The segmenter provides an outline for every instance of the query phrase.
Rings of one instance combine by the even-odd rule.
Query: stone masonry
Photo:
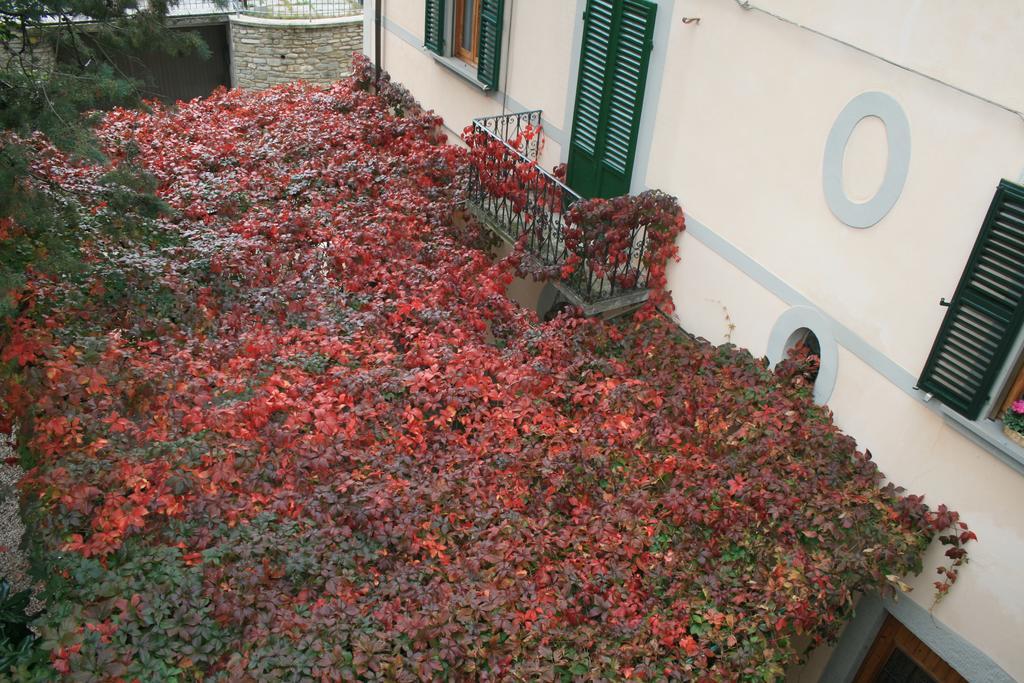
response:
[[[56,64],[56,54],[51,42],[45,35],[33,32],[30,36],[31,50],[22,50],[22,44],[19,36],[13,36],[8,40],[3,42],[0,51],[0,59],[6,69],[15,68],[19,65],[26,71],[50,72]]]
[[[277,84],[298,80],[321,84],[331,83],[350,74],[352,52],[361,50],[363,23],[361,16],[332,19],[270,19],[239,15],[230,18],[231,48],[231,74],[233,87],[260,89]]]

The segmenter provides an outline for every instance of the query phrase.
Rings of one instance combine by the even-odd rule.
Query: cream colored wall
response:
[[[436,62],[427,53],[410,45],[395,34],[385,31],[382,36],[383,66],[391,74],[392,78],[410,88],[414,95],[426,108],[434,110],[443,118],[447,127],[456,135],[475,117],[500,112],[500,103],[495,103],[485,96],[483,92],[468,83],[460,83],[461,78]]]
[[[1024,121],[1015,114],[761,13],[718,0],[689,0],[676,4],[660,96],[646,185],[677,194],[690,214],[915,376],[923,365],[945,310],[937,305],[939,297],[952,295],[1000,177],[1017,179],[1024,167]],[[1024,681],[1024,655],[1018,642],[1024,630],[1024,588],[1019,581],[1024,560],[1024,476],[952,429],[935,411],[911,397],[848,350],[840,346],[839,377],[830,404],[839,425],[873,453],[881,469],[896,483],[957,509],[981,539],[970,546],[971,560],[950,595],[932,611],[936,618],[990,656],[1013,676]],[[924,3],[833,3],[779,1],[798,21],[819,23],[823,30],[842,24],[844,41],[878,46],[892,38],[894,17],[929,16],[918,30],[902,29],[903,42],[889,52],[1012,106],[1020,94],[988,72],[1016,59],[1007,71],[1023,84],[1018,48],[1006,36],[1020,37],[1018,10],[1000,30],[998,10],[1023,3],[961,3],[956,47],[939,54],[923,36],[939,36],[956,8],[942,1],[933,16]],[[911,125],[911,165],[902,196],[888,216],[871,229],[857,230],[843,225],[829,211],[821,188],[824,144],[837,114],[855,95],[872,90],[887,92],[903,106]],[[731,340],[763,355],[770,329],[786,305],[692,236],[682,237],[683,262],[668,271],[683,328],[718,343],[724,340],[723,304],[735,326]],[[845,155],[846,189],[855,202],[871,197],[881,180],[887,156],[884,126],[875,118],[859,124]],[[932,606],[934,567],[942,563],[942,548],[932,547],[910,597],[926,608]],[[681,16],[701,16],[700,25],[683,25]],[[859,19],[844,24],[846,13]]]
[[[575,91],[575,81],[571,82],[570,66],[573,60],[573,40],[577,7],[576,0],[516,0],[507,3],[512,20],[506,30],[512,41],[508,56],[509,77],[507,90],[510,96],[529,108],[542,108],[546,119],[559,126],[568,135],[572,122],[566,118],[573,113],[567,111],[568,93]]]
[[[577,7],[575,0],[559,0],[556,4],[546,0],[518,0],[507,2],[503,38],[507,48],[502,54],[501,93],[485,92],[478,86],[439,63],[430,52],[422,48],[425,2],[405,0],[384,4],[388,24],[399,26],[415,38],[416,46],[411,45],[395,32],[383,31],[383,65],[395,79],[409,87],[422,103],[442,116],[450,130],[458,133],[476,117],[498,114],[503,112],[503,93],[526,109],[542,109],[544,119],[560,129],[565,126],[567,94],[576,84],[569,84],[574,22]],[[542,167],[550,168],[559,163],[562,153],[561,145],[548,137],[541,158]],[[509,112],[517,111],[514,103],[507,103]]]
[[[748,277],[689,234],[684,233],[680,243],[680,262],[671,264],[668,269],[669,288],[675,293],[678,304],[675,316],[682,328],[717,345],[728,342],[750,350],[757,356],[764,355],[769,334],[775,321],[788,307],[785,303],[763,288],[755,285]]]
[[[1021,57],[1021,38],[1024,34],[1024,4],[1019,0],[860,0],[854,2],[828,2],[801,0],[754,0],[751,4],[843,40],[895,62],[1019,110],[1024,110],[1024,61]]]
[[[416,37],[421,46],[424,39],[425,15],[425,2],[418,0],[384,0],[383,13],[389,22],[394,22]]]
[[[673,143],[654,145],[645,183],[680,195],[686,210],[914,374],[921,369],[944,311],[936,302],[952,294],[1000,177],[1017,178],[1024,166],[1024,121],[1015,115],[775,19],[720,0],[690,0],[676,14],[703,17],[696,27],[674,19],[653,140]],[[901,103],[910,121],[912,144],[910,171],[899,203],[877,226],[866,230],[850,229],[833,216],[825,204],[821,172],[825,141],[837,115],[852,97],[869,90],[883,90]],[[862,198],[879,181],[887,150],[880,136],[857,131],[849,149],[847,182]]]
[[[852,354],[840,348],[840,378],[830,405],[841,428],[858,437],[859,446],[871,449],[880,467],[891,480],[907,487],[910,492],[925,493],[932,504],[946,503],[963,517],[980,538],[978,543],[969,544],[970,564],[961,571],[959,581],[944,600],[932,610],[936,618],[990,656],[1017,680],[1024,680],[1024,657],[1019,640],[1024,630],[1024,587],[1021,583],[1021,568],[1024,564],[1024,477],[985,451],[974,446],[924,405],[914,402]],[[910,582],[914,589],[911,598],[929,608],[933,595],[934,567],[944,563],[941,546],[933,545],[925,559],[925,571]]]

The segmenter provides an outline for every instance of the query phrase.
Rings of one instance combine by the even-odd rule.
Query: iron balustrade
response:
[[[501,157],[487,160],[487,169],[474,163],[470,182],[469,201],[487,224],[512,243],[525,236],[529,252],[545,266],[562,266],[568,256],[564,242],[564,212],[581,197],[538,165],[540,111],[474,119],[474,133],[481,133],[492,143],[485,148],[477,148],[479,153],[486,154],[496,151]],[[524,134],[533,134],[533,141],[526,141]]]
[[[486,131],[498,141],[504,144],[513,145],[520,154],[530,160],[536,162],[539,156],[540,150],[542,119],[542,110],[533,110],[532,111],[476,118],[473,124]]]
[[[467,204],[472,213],[505,239],[514,243],[524,238],[527,251],[550,274],[562,281],[555,283],[573,304],[581,306],[588,315],[646,300],[650,273],[644,254],[648,245],[647,226],[641,222],[629,228],[628,235],[614,249],[610,240],[579,225],[569,225],[565,215],[582,197],[537,163],[541,147],[541,110],[477,118],[473,120],[474,149]],[[575,266],[567,278],[561,278],[560,269],[567,264]]]

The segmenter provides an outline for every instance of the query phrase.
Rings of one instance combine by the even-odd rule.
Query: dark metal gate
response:
[[[173,103],[178,100],[187,100],[208,95],[219,86],[230,86],[230,63],[228,25],[224,23],[171,29],[175,31],[193,31],[199,34],[209,47],[210,55],[206,60],[196,55],[176,56],[155,52],[143,52],[118,60],[118,67],[127,75],[142,82],[141,90],[145,98],[154,98]]]

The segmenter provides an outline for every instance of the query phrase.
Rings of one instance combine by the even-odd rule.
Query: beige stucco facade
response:
[[[941,551],[934,547],[909,597],[937,628],[966,642],[971,653],[941,652],[970,680],[1024,680],[1024,455],[988,441],[914,387],[945,313],[938,300],[952,296],[1000,178],[1020,182],[1024,171],[1024,99],[1024,0],[750,0],[660,0],[632,188],[658,188],[677,196],[687,212],[688,230],[681,239],[682,262],[669,268],[669,282],[681,327],[715,343],[730,341],[763,356],[775,321],[793,305],[812,309],[838,347],[838,373],[829,403],[838,424],[874,455],[882,470],[900,485],[957,509],[981,539],[970,547],[971,559],[950,595],[932,608],[934,567],[941,563]],[[507,0],[501,85],[488,92],[449,62],[423,49],[423,1],[393,0],[384,4],[383,66],[457,132],[477,116],[541,108],[548,142],[540,163],[549,168],[568,158],[584,0]],[[864,92],[881,92],[896,102],[909,123],[909,167],[897,201],[879,222],[864,230],[847,226],[831,211],[822,188],[826,141],[843,107]],[[879,190],[890,154],[885,123],[871,116],[858,123],[840,160],[846,196],[864,203]],[[819,681],[831,654],[823,650],[792,680]],[[373,57],[373,12],[368,1],[364,49]],[[985,659],[996,668],[973,667],[971,657]]]

